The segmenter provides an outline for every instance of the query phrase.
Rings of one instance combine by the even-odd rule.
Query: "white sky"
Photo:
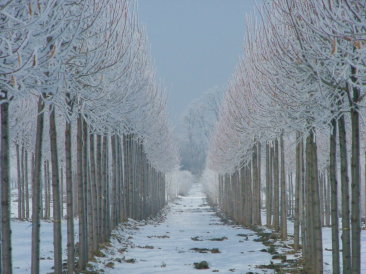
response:
[[[255,10],[255,0],[138,0],[140,22],[145,27],[151,46],[152,55],[157,71],[157,76],[162,82],[166,89],[168,97],[168,109],[172,125],[176,126],[188,105],[194,100],[210,89],[217,86],[224,88],[234,70],[242,51],[245,28],[245,14]]]

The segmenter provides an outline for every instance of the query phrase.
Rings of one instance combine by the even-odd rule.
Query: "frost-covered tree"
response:
[[[197,175],[202,173],[205,165],[206,153],[208,147],[209,139],[211,135],[219,116],[219,108],[222,97],[222,90],[218,88],[214,88],[206,93],[200,98],[193,102],[189,107],[183,117],[183,131],[180,143],[181,159],[182,168],[188,170]]]

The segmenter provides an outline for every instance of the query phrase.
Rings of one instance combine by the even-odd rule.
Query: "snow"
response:
[[[13,274],[22,274],[31,272],[31,238],[32,226],[31,222],[25,221],[19,221],[14,219],[11,224],[12,228],[13,263]],[[40,273],[46,273],[53,272],[52,268],[54,264],[53,257],[53,223],[50,221],[41,220],[40,243]],[[66,230],[67,232],[66,223],[66,219],[62,223],[62,233],[63,255],[63,259],[66,259]],[[77,220],[75,220],[75,242],[79,241],[77,233],[78,231]]]
[[[332,241],[331,228],[327,227],[322,228],[323,235],[323,251],[324,269],[324,273],[332,273],[332,251],[331,253],[332,245]],[[366,231],[362,229],[361,234],[361,273],[366,273]],[[340,250],[342,250],[342,243],[341,236],[340,234],[339,239]],[[342,268],[342,252],[340,252],[340,264]],[[342,231],[341,229],[340,227],[340,231]],[[340,222],[341,224],[341,219]]]
[[[323,272],[331,274],[332,272],[332,234],[330,227],[322,227],[323,253]],[[361,273],[366,273],[366,230],[362,230],[361,233]],[[294,222],[290,220],[287,220],[288,224],[288,235],[294,235]],[[264,209],[262,212],[262,224],[266,224],[266,214]],[[339,239],[340,250],[342,250],[342,243],[341,234],[340,232]],[[342,252],[340,252],[340,263],[341,269],[343,264],[342,261]],[[339,231],[342,232],[341,224],[343,220],[339,219],[339,225],[340,223]]]
[[[256,237],[253,231],[237,226],[224,224],[208,205],[201,184],[194,184],[187,197],[180,196],[163,211],[167,214],[159,219],[139,222],[132,220],[119,226],[113,233],[111,240],[112,246],[103,250],[107,257],[96,257],[98,262],[90,264],[98,269],[102,269],[107,273],[190,273],[199,271],[193,268],[193,263],[205,260],[209,263],[210,271],[217,270],[221,273],[231,273],[231,269],[237,273],[245,273],[251,271],[258,273],[274,273],[269,270],[256,269],[255,265],[269,264],[271,260],[271,254],[259,251],[266,248],[262,243],[253,241]],[[12,229],[13,261],[14,273],[30,273],[31,261],[31,236],[32,224],[28,221],[20,221],[12,219]],[[40,265],[41,273],[47,273],[52,272],[53,262],[53,222],[44,220],[41,223],[41,260]],[[332,273],[331,236],[331,229],[326,227],[323,229],[324,267],[324,273]],[[361,231],[361,273],[366,273],[366,230]],[[63,258],[66,259],[66,220],[62,221]],[[200,253],[190,250],[194,248],[205,248],[209,249],[218,248],[221,253]],[[288,220],[288,234],[293,236],[293,222]],[[13,198],[12,209],[14,219],[16,215],[17,203]],[[75,242],[78,242],[78,234],[77,219],[75,219]],[[210,239],[226,237],[223,241],[211,241]],[[265,224],[265,211],[262,211],[262,223]],[[110,262],[114,263],[113,269],[105,266]],[[248,240],[243,237],[237,234],[248,234]],[[134,259],[136,263],[127,263],[128,259]],[[288,259],[293,257],[287,254]]]
[[[187,197],[181,197],[174,202],[167,211],[166,219],[161,222],[138,222],[131,221],[124,225],[120,225],[118,229],[114,231],[111,241],[112,246],[103,250],[107,257],[98,257],[96,263],[92,263],[96,269],[103,269],[107,273],[169,273],[180,274],[193,273],[200,270],[196,270],[193,265],[194,262],[207,261],[210,267],[209,271],[217,270],[221,273],[245,273],[252,271],[259,273],[274,273],[270,270],[255,269],[255,265],[270,264],[271,254],[259,251],[266,248],[262,243],[253,241],[256,237],[253,231],[237,226],[224,224],[207,203],[200,184],[194,184]],[[205,248],[209,249],[218,248],[221,253],[200,253],[190,250],[194,248]],[[105,267],[109,262],[114,262],[113,268]],[[248,234],[248,239],[242,237],[237,234]],[[218,238],[223,238],[223,241],[212,241]],[[124,245],[126,238],[129,243]]]

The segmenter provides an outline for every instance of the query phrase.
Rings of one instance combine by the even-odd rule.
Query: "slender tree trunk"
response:
[[[352,269],[352,273],[356,274],[360,273],[361,269],[361,223],[360,200],[361,185],[360,168],[360,139],[359,116],[359,112],[358,103],[360,99],[360,89],[355,84],[352,89],[353,91],[353,104],[351,110],[352,143],[351,170],[351,191],[352,195],[351,206],[351,219],[352,241],[352,263],[351,261]],[[351,79],[353,83],[357,83],[357,69],[352,65],[351,70],[352,74]]]
[[[122,201],[123,197],[123,193],[122,188],[123,190],[122,177],[122,158],[121,141],[121,137],[117,135],[116,136],[115,142],[116,148],[116,159],[115,157],[116,165],[116,193],[115,197],[116,201],[116,211],[115,215],[116,219],[116,226],[122,219],[122,213],[123,205]]]
[[[121,211],[120,214],[120,219],[122,222],[126,220],[126,184],[125,165],[125,135],[121,135],[119,143],[120,147],[120,174],[121,193],[120,202]],[[146,205],[148,202],[148,197],[146,197]]]
[[[44,192],[44,200],[41,196],[41,206],[42,204],[41,213],[41,218],[47,219],[49,218],[48,207],[49,202],[48,201],[49,196],[48,195],[48,185],[47,180],[48,182],[47,175],[47,163],[46,159],[43,163],[43,187],[41,190],[41,194],[43,190]],[[42,214],[42,213],[44,209],[44,214]],[[44,203],[44,207],[43,205]]]
[[[246,215],[246,221],[247,225],[252,225],[253,221],[252,210],[253,199],[252,184],[251,167],[251,163],[249,163],[247,167],[246,165],[245,171],[246,169],[245,183],[246,191],[245,191],[247,195],[246,200],[246,204],[245,206],[247,214]]]
[[[93,241],[94,229],[93,225],[92,194],[92,174],[90,162],[90,139],[89,135],[88,126],[84,120],[83,127],[83,142],[84,146],[83,157],[84,184],[86,196],[85,197],[87,220],[87,235],[88,240],[87,241],[88,257],[90,260],[93,256],[94,251],[93,248],[94,246]]]
[[[343,114],[338,121],[339,135],[340,157],[341,182],[342,204],[342,247],[343,251],[342,255],[343,259],[343,273],[351,273],[351,249],[350,226],[350,207],[349,188],[348,165],[347,152],[346,141],[346,137],[345,122]]]
[[[280,207],[279,200],[279,152],[278,141],[276,138],[275,143],[274,162],[274,206],[273,211],[274,209],[273,224],[275,230],[279,231],[279,205]]]
[[[43,200],[41,196],[41,204],[43,205],[43,203],[44,203],[44,207],[42,206],[41,213],[41,218],[48,219],[49,219],[48,206],[49,202],[48,201],[48,191],[47,166],[47,160],[43,162],[43,185],[44,197],[44,201]],[[42,214],[42,213],[44,209],[44,214]]]
[[[324,187],[324,204],[325,206],[324,211],[325,217],[324,224],[326,227],[330,227],[330,196],[329,177],[329,170],[327,169],[324,174],[324,184],[323,189]]]
[[[92,201],[93,221],[92,219],[93,225],[93,249],[95,252],[98,248],[98,241],[99,243],[98,234],[98,205],[97,200],[98,202],[97,181],[97,170],[95,156],[95,138],[94,134],[90,134],[90,153],[91,169],[91,173],[92,181],[91,179],[92,189]]]
[[[9,141],[9,101],[5,101],[0,105],[1,117],[1,162],[0,160],[1,170],[0,174],[1,178],[1,183],[0,187],[1,193],[1,216],[2,220],[1,231],[1,258],[2,266],[0,266],[0,270],[4,273],[11,274],[12,272],[12,255],[11,232],[11,227],[10,223],[11,213],[11,207],[10,184],[10,164]]]
[[[117,159],[117,155],[118,151],[117,146],[117,140],[118,136],[115,135],[111,136],[112,154],[112,194],[111,198],[112,212],[112,216],[111,221],[113,229],[118,223],[118,217],[117,210],[118,206],[117,197],[118,193],[117,192],[117,168],[118,170],[117,163],[118,165]]]
[[[283,240],[287,239],[287,205],[286,186],[286,180],[285,167],[284,150],[284,146],[283,135],[282,133],[280,138],[281,156],[281,237]]]
[[[257,170],[258,174],[257,176],[258,190],[259,190],[257,194],[258,210],[258,225],[262,225],[261,212],[262,205],[261,198],[261,161],[262,153],[261,144],[259,141],[257,144],[257,160]]]
[[[21,172],[20,155],[19,144],[16,144],[16,153],[17,171],[17,178],[18,196],[18,219],[22,219],[22,210],[21,212],[22,205],[21,194],[22,196],[21,185],[21,179],[22,181]]]
[[[136,181],[137,183],[136,176],[136,171],[137,167],[136,162],[136,154],[137,156],[136,150],[137,140],[132,140],[131,145],[131,160],[132,166],[131,164],[132,169],[131,174],[131,185],[132,193],[131,191],[132,201],[131,205],[132,210],[131,213],[132,218],[136,220],[137,218],[137,186]],[[157,185],[156,194],[157,194],[156,198],[161,198],[157,195],[159,195],[159,183],[160,183],[159,179],[159,175],[157,172]],[[157,214],[159,210],[159,199],[157,199],[156,202],[156,211],[155,213]]]
[[[79,114],[77,121],[77,166],[78,188],[78,199],[79,221],[79,266],[79,271],[84,270],[86,265],[88,256],[87,252],[87,248],[86,221],[85,214],[86,216],[85,205],[85,194],[83,172],[83,123],[82,118]]]
[[[134,218],[133,217],[133,169],[132,164],[133,166],[132,150],[132,146],[133,138],[130,134],[128,137],[127,146],[127,155],[126,160],[128,164],[127,166],[128,168],[126,172],[127,172],[128,181],[128,211],[129,209],[128,217]],[[154,202],[153,206],[154,210],[153,209],[154,215],[156,212],[156,205]],[[156,184],[155,186],[156,181],[154,181],[154,191],[156,186]]]
[[[91,207],[89,203],[90,199],[89,198],[90,193],[89,191],[88,168],[88,126],[84,118],[82,118],[82,171],[83,189],[84,193],[83,196],[84,218],[85,225],[84,226],[84,235],[85,239],[84,242],[85,256],[87,256],[83,259],[87,262],[90,255],[89,250],[89,230],[90,226],[89,217],[89,212]]]
[[[71,126],[71,122],[67,121],[66,120],[65,137],[65,144],[66,178],[67,205],[67,274],[74,274],[74,267],[75,257],[74,250],[75,246],[74,241],[74,209],[73,200],[74,202],[73,193],[72,166],[72,150],[71,131],[72,127]]]
[[[269,156],[269,206],[268,211],[270,215],[270,222],[269,224],[272,228],[273,224],[273,214],[274,196],[273,198],[274,190],[273,192],[274,188],[274,146],[272,143],[269,148],[270,155]]]
[[[35,155],[34,171],[33,175],[32,190],[32,250],[31,273],[36,274],[41,273],[39,272],[40,254],[40,223],[41,201],[41,197],[40,193],[41,189],[41,177],[42,155],[43,130],[44,126],[44,115],[43,111],[44,105],[42,98],[39,98],[38,105],[38,110],[36,134]]]
[[[64,215],[64,173],[63,168],[61,163],[60,172],[60,195],[61,211],[61,219],[63,219]]]
[[[234,192],[233,190],[234,208],[233,206],[234,214],[234,219],[237,223],[239,219],[239,215],[238,208],[239,208],[238,204],[240,197],[239,199],[238,193],[239,195],[238,188],[238,170],[236,170],[232,175],[233,186]],[[254,215],[255,214],[255,210],[253,210]]]
[[[78,189],[78,185],[77,168],[77,164],[76,162],[76,167],[73,172],[72,175],[73,187],[73,205],[74,217],[78,217],[79,212],[78,195],[79,197]]]
[[[334,274],[340,274],[339,255],[339,231],[338,208],[338,189],[336,159],[337,161],[336,152],[337,147],[336,143],[337,125],[334,118],[331,123],[332,127],[330,137],[330,157],[329,174],[329,178],[331,190],[331,217],[332,223],[331,225],[332,229],[332,268]]]
[[[129,212],[129,164],[130,164],[128,155],[129,151],[129,135],[124,135],[123,142],[123,152],[124,172],[124,209],[125,213],[124,215],[126,220],[130,217]],[[151,181],[150,186],[151,187],[152,186],[152,182]],[[150,210],[152,209],[150,206]]]
[[[28,152],[29,151],[25,150],[25,195],[26,215],[26,219],[29,220],[30,215],[29,194],[29,188],[28,165]]]
[[[46,219],[50,219],[50,196],[49,171],[48,160],[47,160],[45,161],[44,162],[44,182],[45,200],[45,209],[44,218]],[[41,202],[42,204],[42,199]]]
[[[260,202],[260,198],[258,201],[258,199],[260,195],[260,187],[258,175],[258,160],[257,149],[257,145],[253,145],[252,160],[253,180],[253,209],[252,207],[253,212],[252,217],[253,215],[253,224],[256,225],[260,225],[260,206],[259,208]]]
[[[20,160],[21,172],[21,197],[20,195],[21,203],[21,219],[24,219],[25,217],[25,178],[24,161],[24,157],[25,151],[24,144],[22,147]]]
[[[300,167],[301,171],[300,178],[300,215],[301,237],[302,248],[303,252],[305,258],[306,257],[307,247],[307,243],[306,239],[307,235],[306,229],[307,231],[306,212],[306,194],[305,179],[307,172],[306,174],[305,167],[305,153],[304,142],[303,138],[301,138],[300,145]]]
[[[294,195],[295,197],[294,183],[294,179],[293,172],[289,172],[291,173],[288,176],[289,185],[290,191],[290,196],[288,204],[290,209],[289,208],[289,213],[291,218],[294,218],[295,213],[293,212],[295,211],[294,208],[295,200]]]
[[[61,212],[61,204],[62,206],[60,189],[59,172],[58,159],[57,136],[55,110],[52,106],[50,109],[50,116],[49,123],[50,121],[49,130],[50,140],[51,156],[52,178],[53,205],[53,218],[54,258],[54,270],[56,274],[62,274],[62,244],[61,223],[62,219]]]
[[[98,237],[98,241],[101,242],[103,241],[102,226],[103,222],[102,217],[102,203],[103,199],[102,194],[103,196],[102,187],[102,136],[98,135],[97,136],[97,161],[96,159],[97,165],[97,189],[98,195],[97,204],[98,212],[97,217],[98,223],[97,221]]]
[[[104,237],[105,241],[109,238],[110,234],[110,208],[109,199],[109,178],[108,174],[109,166],[109,156],[108,158],[109,152],[109,140],[108,136],[105,136],[103,145],[104,147],[103,149],[104,153],[103,157],[104,161],[103,173],[104,195],[104,225],[105,226],[104,231]]]
[[[296,176],[295,197],[295,209],[294,230],[294,248],[296,251],[299,249],[300,229],[300,202],[301,180],[301,145],[299,141],[300,139],[300,135],[301,134],[297,133],[296,138],[298,142],[296,146]]]
[[[270,198],[272,194],[270,191],[270,185],[271,181],[270,174],[270,149],[269,144],[266,144],[266,224],[269,228],[271,225],[271,214],[270,210],[271,200]]]
[[[324,193],[325,195],[324,186],[324,174],[320,174],[319,179],[320,182],[319,185],[320,205],[320,211],[321,223],[323,227],[324,225]]]
[[[305,206],[306,204],[305,213],[305,221],[306,229],[305,236],[306,234],[306,239],[304,243],[304,253],[305,269],[304,269],[306,273],[316,273],[316,265],[315,258],[316,258],[314,242],[314,231],[313,226],[314,228],[313,204],[312,187],[312,181],[313,177],[312,172],[313,172],[312,167],[312,157],[311,153],[312,153],[311,143],[312,141],[310,135],[306,139],[306,146],[305,150],[306,162],[305,161],[306,167],[306,176],[305,187],[306,195]]]
[[[313,233],[314,237],[313,237],[315,252],[316,256],[315,257],[316,273],[323,273],[323,256],[322,233],[322,226],[320,216],[320,208],[319,185],[318,163],[317,156],[317,146],[315,140],[314,134],[313,133],[308,137],[312,139],[311,140],[310,145],[311,145],[312,167],[312,171],[310,179],[312,183],[311,186],[311,194],[313,198],[313,215],[314,219],[313,224]]]

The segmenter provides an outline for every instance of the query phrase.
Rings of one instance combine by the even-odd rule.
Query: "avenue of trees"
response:
[[[138,24],[135,1],[123,0],[80,1],[70,0],[9,0],[0,2],[0,82],[1,148],[0,174],[1,178],[1,273],[12,274],[11,211],[11,182],[17,182],[17,218],[32,221],[32,274],[40,273],[40,227],[42,218],[52,220],[54,233],[54,273],[81,271],[99,248],[100,244],[106,241],[117,224],[130,218],[141,219],[154,215],[164,206],[166,201],[165,174],[178,165],[178,155],[167,120],[165,96],[154,75],[154,69],[151,63],[145,34]],[[61,237],[67,237],[67,265],[63,267]],[[74,222],[78,222],[79,243],[74,240]],[[67,236],[61,233],[61,222],[67,222]]]
[[[323,273],[322,226],[332,226],[332,273],[360,273],[361,219],[362,215],[361,194],[364,189],[365,180],[361,180],[361,155],[365,155],[364,122],[361,118],[365,109],[366,80],[366,2],[356,0],[340,0],[334,1],[320,0],[274,0],[265,2],[259,9],[259,20],[249,19],[243,54],[230,81],[220,109],[220,116],[210,143],[207,159],[207,167],[219,174],[217,182],[210,189],[210,200],[216,202],[223,211],[241,225],[262,225],[261,209],[266,208],[266,225],[278,231],[283,239],[287,239],[287,216],[294,217],[294,249],[302,249],[304,269],[307,273]],[[339,242],[341,234],[342,252]],[[343,269],[339,266],[342,260]]]

